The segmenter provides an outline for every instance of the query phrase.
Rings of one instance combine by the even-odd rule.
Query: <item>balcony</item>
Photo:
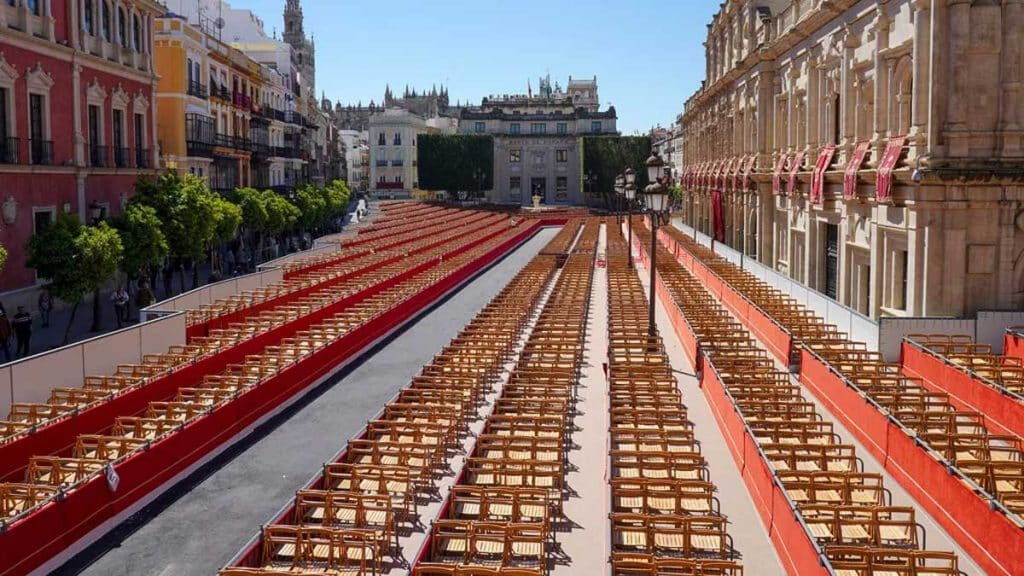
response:
[[[135,151],[135,163],[137,168],[142,169],[150,169],[150,150],[145,148],[137,148]]]
[[[90,153],[90,167],[99,167],[97,168],[107,167],[109,155],[109,146],[92,145],[89,147]]]
[[[129,149],[124,147],[113,147],[114,157],[114,163],[117,168],[126,168],[130,166],[129,162],[130,154]]]
[[[233,105],[237,108],[248,111],[251,111],[252,105],[251,97],[245,94],[238,92],[233,92],[232,99]]]
[[[20,139],[15,137],[7,137],[5,138],[0,138],[0,164],[16,164],[20,163]]]
[[[304,116],[294,111],[290,111],[285,114],[285,122],[301,126],[306,126],[306,121]]]
[[[271,147],[268,144],[256,142],[251,143],[251,151],[255,156],[264,158],[270,156]]]
[[[218,99],[229,102],[233,101],[232,100],[232,94],[230,90],[225,86],[219,86],[215,84],[210,86],[210,97]]]
[[[30,155],[31,163],[37,165],[53,165],[53,141],[37,140],[30,140]]]
[[[376,162],[376,166],[379,167],[387,167],[388,165],[388,161],[386,160],[377,160]]]
[[[213,156],[213,150],[212,152],[213,145],[212,143],[200,140],[187,140],[186,144],[187,146],[187,155],[195,157],[204,157],[208,158]]]
[[[391,166],[396,167],[400,167],[404,166],[404,161],[402,160],[394,160],[391,162]]]
[[[228,148],[240,151],[250,151],[252,145],[249,139],[237,136],[233,136],[222,134],[217,134],[215,137],[214,145],[219,147]]]
[[[189,95],[202,99],[206,99],[208,96],[206,87],[200,83],[195,81],[193,81],[188,83],[188,87],[187,91]]]

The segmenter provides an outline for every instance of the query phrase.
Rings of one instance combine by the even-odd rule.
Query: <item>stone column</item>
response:
[[[822,72],[817,56],[810,56],[806,64],[808,83],[808,88],[806,112],[806,137],[804,143],[806,148],[818,145],[820,141],[821,97]]]
[[[890,71],[882,52],[889,47],[889,30],[890,22],[884,14],[878,13],[875,32],[876,36],[874,71],[875,80],[874,87],[874,110],[873,127],[874,147],[875,151],[872,155],[871,163],[876,165],[883,154],[887,135],[889,90]]]
[[[72,97],[73,141],[74,145],[73,150],[74,165],[81,167],[86,166],[85,154],[85,137],[82,124],[83,114],[82,97],[81,66],[77,62],[77,54],[74,54],[72,66]],[[88,222],[84,218],[82,222]]]
[[[949,155],[955,157],[964,157],[968,155],[969,144],[966,121],[967,117],[969,76],[968,51],[970,39],[970,15],[971,7],[970,0],[948,0],[949,32],[948,44],[949,58],[952,65],[952,73],[948,83],[948,105],[946,129]]]
[[[931,0],[915,0],[913,7],[914,28],[912,61],[913,69],[912,115],[912,124],[908,138],[911,148],[911,155],[918,156],[927,149],[928,95],[930,87],[929,70],[931,55],[931,24],[930,6]]]
[[[1003,32],[1004,36],[1001,69],[1002,67],[1001,129],[1000,155],[1005,156],[1019,156],[1021,152],[1022,137],[1019,114],[1021,103],[1022,72],[1021,68],[1024,57],[1022,45],[1022,34],[1024,34],[1024,11],[1021,0],[1004,0]]]

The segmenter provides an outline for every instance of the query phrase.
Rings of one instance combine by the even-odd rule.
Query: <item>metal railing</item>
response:
[[[3,138],[0,138],[0,163],[5,164],[16,164],[20,163],[20,139],[16,137],[7,137]]]
[[[114,163],[116,167],[121,168],[129,167],[129,160],[130,156],[129,149],[125,147],[113,147],[114,157]]]
[[[206,87],[197,81],[189,82],[188,89],[188,94],[199,98],[206,99],[208,96]]]
[[[53,141],[43,140],[30,140],[30,158],[32,164],[41,165],[53,165]]]
[[[150,150],[146,148],[137,148],[135,151],[135,159],[136,167],[142,169],[146,169],[150,168]]]
[[[90,166],[95,167],[107,167],[109,160],[109,147],[98,145],[90,145]]]

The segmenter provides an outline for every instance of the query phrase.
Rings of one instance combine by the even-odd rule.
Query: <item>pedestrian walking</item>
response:
[[[111,295],[111,301],[114,308],[117,325],[118,329],[122,327],[123,323],[127,323],[127,305],[129,301],[129,296],[126,290],[123,286],[119,286]]]
[[[163,268],[162,273],[163,288],[164,290],[165,298],[170,298],[172,294],[173,269],[169,261]]]
[[[12,359],[10,345],[13,334],[13,329],[9,320],[4,313],[0,310],[0,350],[3,354],[4,362],[10,362]]]
[[[50,315],[53,308],[53,300],[48,290],[44,289],[40,294],[38,300],[38,308],[39,310],[43,328],[49,327],[50,321]]]
[[[144,281],[139,285],[136,297],[136,303],[140,310],[152,305],[155,300],[155,296],[148,282]]]
[[[12,326],[17,343],[16,356],[21,357],[28,356],[30,351],[30,341],[32,329],[32,318],[29,312],[27,312],[23,306],[18,306],[17,311],[12,321]]]

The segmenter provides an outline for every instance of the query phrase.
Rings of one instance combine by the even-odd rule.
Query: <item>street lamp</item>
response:
[[[632,168],[628,168],[625,172],[625,177],[626,185],[624,190],[624,194],[626,202],[628,229],[627,234],[629,246],[628,260],[630,269],[635,268],[632,255],[632,207],[637,194],[637,188],[635,183],[636,175]]]
[[[657,239],[658,227],[662,219],[667,220],[669,213],[669,192],[666,183],[669,177],[664,177],[664,182],[662,181],[664,162],[657,153],[653,153],[646,162],[650,184],[644,189],[644,201],[651,224],[651,231],[652,237],[650,250],[649,319],[649,336],[653,337],[656,332],[655,312],[656,308],[656,285],[657,273],[656,269]]]
[[[617,234],[621,232],[622,201],[624,197],[625,187],[625,177],[622,173],[616,176],[614,187],[615,194],[614,198],[615,208],[617,219],[617,224],[619,228]]]

